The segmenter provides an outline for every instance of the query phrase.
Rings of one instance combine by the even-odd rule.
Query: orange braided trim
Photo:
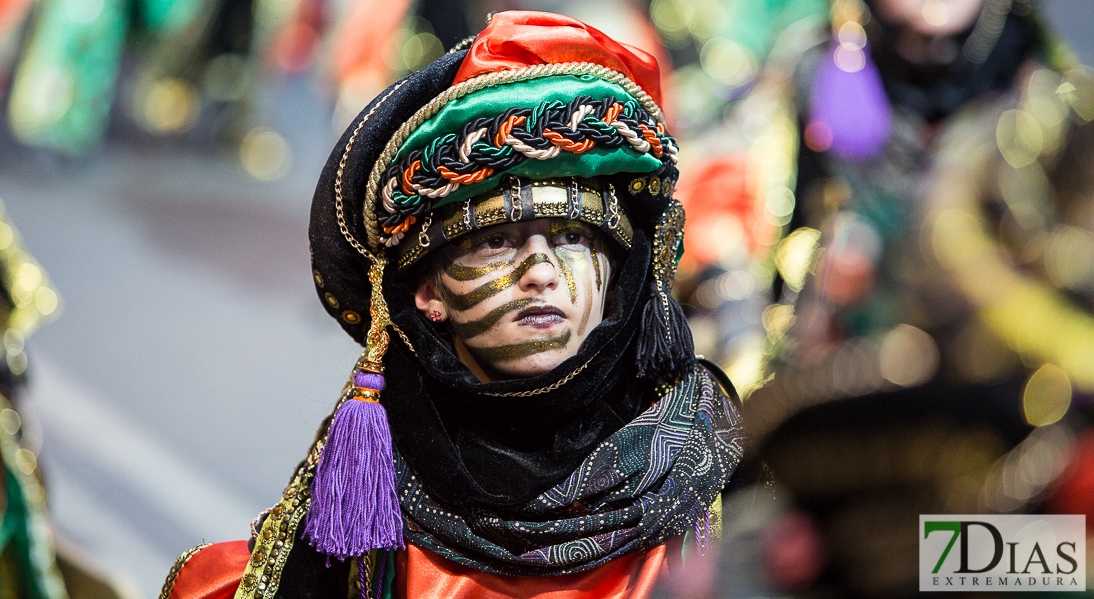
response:
[[[401,180],[403,192],[408,195],[413,195],[416,193],[412,184],[412,178],[414,173],[421,167],[421,160],[415,160],[403,173]]]
[[[506,145],[505,139],[510,135],[513,128],[517,126],[522,125],[526,122],[526,116],[511,116],[504,122],[499,125],[498,131],[493,140],[496,147],[502,147]]]
[[[564,150],[577,154],[582,154],[596,145],[590,138],[581,142],[574,142],[566,138],[560,134],[544,127],[543,133],[543,137],[547,139],[553,144]]]
[[[603,120],[606,123],[610,124],[617,119],[619,115],[623,109],[623,105],[617,102],[611,105],[608,110]]]
[[[641,130],[644,138],[652,147],[651,153],[656,157],[660,159],[663,153],[663,149],[661,141],[657,134],[646,126],[642,124],[638,124]]]
[[[382,227],[383,231],[387,234],[392,235],[405,232],[416,222],[416,217],[412,215],[407,217],[404,221],[393,227],[386,226]]]
[[[461,175],[441,165],[438,169],[439,174],[446,180],[464,185],[473,184],[481,182],[492,175],[494,171],[489,167],[485,167],[477,171],[467,174]]]

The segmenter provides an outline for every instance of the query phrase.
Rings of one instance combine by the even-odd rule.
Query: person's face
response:
[[[430,320],[449,321],[459,357],[481,379],[528,377],[547,372],[578,352],[590,331],[603,321],[610,271],[606,242],[593,226],[578,221],[550,218],[493,226],[455,241],[440,252],[440,274],[422,281],[416,293],[416,305]]]
[[[928,37],[952,35],[970,27],[979,14],[985,0],[875,0],[871,4],[884,20]]]

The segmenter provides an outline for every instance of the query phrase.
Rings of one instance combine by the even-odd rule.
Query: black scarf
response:
[[[388,383],[382,401],[387,409],[395,445],[436,501],[451,506],[504,510],[522,505],[566,477],[602,441],[634,418],[655,399],[652,381],[639,381],[635,375],[634,344],[649,267],[650,244],[640,230],[635,237],[632,250],[614,279],[612,309],[601,324],[591,332],[580,352],[548,374],[530,378],[481,384],[458,359],[447,342],[414,306],[410,286],[398,276],[386,284],[393,319],[411,339],[417,355],[397,341],[385,360]],[[522,392],[547,386],[588,362],[587,366],[568,382],[553,391],[527,397],[491,397],[483,392]]]
[[[435,501],[405,462],[396,456],[400,500],[407,524],[406,540],[476,570],[507,575],[560,575],[588,570],[629,553],[648,550],[705,523],[708,508],[726,484],[742,458],[743,434],[737,409],[704,368],[698,366],[651,407],[595,447],[565,479],[523,504],[512,516],[490,509],[451,508]]]

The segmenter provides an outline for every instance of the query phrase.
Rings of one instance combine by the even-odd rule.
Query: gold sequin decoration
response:
[[[674,182],[670,180],[666,180],[662,185],[662,195],[665,197],[672,197],[674,190]]]
[[[651,176],[648,183],[648,189],[650,194],[655,196],[660,194],[661,185],[660,180],[657,176]]]
[[[281,574],[296,539],[296,532],[306,513],[310,503],[309,488],[314,475],[323,441],[317,441],[312,447],[307,459],[283,494],[281,500],[273,508],[263,524],[240,584],[234,595],[234,599],[262,599],[275,596],[279,587]],[[322,431],[324,440],[326,431]]]
[[[636,178],[631,181],[628,187],[631,194],[637,194],[641,192],[646,186],[646,182],[644,178]]]
[[[349,324],[354,325],[361,323],[361,318],[359,314],[351,310],[347,310],[342,313],[342,319]]]
[[[722,495],[719,493],[709,507],[708,510],[710,517],[710,522],[709,529],[711,538],[716,539],[721,538],[723,530],[723,510]]]
[[[313,277],[317,286],[320,288],[324,288],[325,284],[324,280],[322,276],[318,270],[313,270]]]
[[[658,285],[666,293],[670,290],[675,277],[677,265],[677,253],[681,244],[685,217],[683,208],[679,201],[673,200],[662,216],[655,229],[653,253],[653,274]]]
[[[323,295],[325,300],[333,309],[340,309],[340,304],[336,297],[328,292]]]

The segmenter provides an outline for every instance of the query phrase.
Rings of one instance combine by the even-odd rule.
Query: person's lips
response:
[[[522,310],[516,315],[515,321],[522,326],[530,326],[538,328],[546,328],[565,321],[565,312],[554,306],[547,305],[533,307]]]

